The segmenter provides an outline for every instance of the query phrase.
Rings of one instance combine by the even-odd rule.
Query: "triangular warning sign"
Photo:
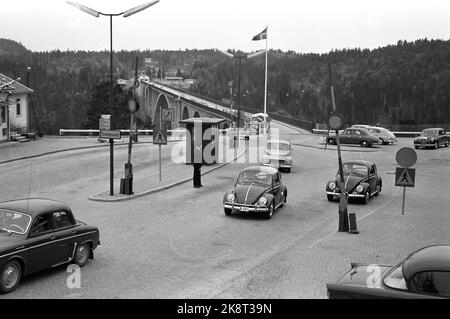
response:
[[[154,140],[154,143],[157,144],[167,144],[167,141],[165,137],[161,131],[160,130]]]
[[[411,169],[403,168],[398,170],[396,173],[396,181],[395,185],[397,186],[414,187],[415,181],[415,172]]]

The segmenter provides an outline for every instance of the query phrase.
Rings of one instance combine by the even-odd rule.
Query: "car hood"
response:
[[[348,192],[352,192],[359,184],[367,179],[366,177],[362,177],[357,175],[353,175],[349,174],[350,175],[344,175],[344,180],[345,190]],[[339,175],[335,178],[338,180],[340,179]]]
[[[387,271],[388,271],[393,267],[388,265],[362,264],[352,263],[352,269],[342,276],[336,283],[350,285],[355,285],[367,287],[368,283],[373,283],[377,280],[383,278]]]
[[[235,193],[236,203],[241,204],[254,204],[269,188],[269,187],[259,184],[254,183],[250,184],[239,184],[235,186]]]

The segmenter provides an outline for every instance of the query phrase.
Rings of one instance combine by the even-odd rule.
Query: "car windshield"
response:
[[[384,284],[389,287],[392,288],[396,289],[407,290],[407,286],[404,277],[403,278],[402,264],[398,266],[384,279]]]
[[[421,135],[427,137],[434,137],[438,136],[438,131],[434,130],[424,130]]]
[[[366,166],[358,164],[353,164],[345,163],[343,166],[343,171],[344,175],[350,175],[350,174],[354,175],[367,176],[368,174],[368,169]]]
[[[287,143],[272,142],[268,142],[267,146],[267,150],[272,151],[280,151],[278,150],[285,151],[289,151],[290,149],[290,145]]]
[[[249,170],[247,171],[243,171],[239,176],[238,180],[238,184],[261,183],[259,184],[271,185],[272,181],[272,176],[268,173],[257,170]]]
[[[31,220],[31,216],[22,213],[5,210],[0,210],[0,231],[12,232],[19,234],[25,234],[30,224]]]

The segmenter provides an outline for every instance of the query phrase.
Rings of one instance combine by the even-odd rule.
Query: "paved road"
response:
[[[231,187],[233,180],[246,164],[230,164],[203,178],[204,189],[193,189],[188,183],[164,192],[126,202],[110,203],[99,203],[86,200],[100,187],[108,188],[108,170],[99,169],[108,158],[108,150],[88,150],[55,155],[33,160],[32,195],[56,198],[69,203],[78,218],[100,227],[102,244],[96,252],[96,258],[82,269],[82,289],[67,289],[66,284],[67,274],[64,266],[26,278],[16,292],[1,298],[171,298],[256,297],[260,298],[313,297],[326,297],[324,282],[338,278],[352,258],[365,258],[379,256],[383,260],[392,261],[404,255],[416,244],[433,240],[450,242],[447,231],[450,221],[434,218],[426,223],[431,231],[423,234],[413,217],[421,214],[421,209],[427,207],[430,213],[437,215],[427,204],[442,212],[450,203],[446,197],[430,195],[445,189],[450,183],[448,160],[450,153],[449,148],[420,151],[417,178],[420,183],[410,196],[415,196],[420,204],[416,207],[408,206],[409,222],[413,221],[415,226],[409,242],[399,244],[396,235],[403,234],[402,227],[409,232],[408,224],[396,224],[399,192],[393,185],[393,176],[388,173],[395,170],[395,152],[402,146],[411,145],[408,138],[393,146],[375,146],[372,150],[348,146],[343,153],[343,159],[368,159],[376,162],[384,182],[383,193],[366,205],[351,203],[350,208],[360,219],[360,235],[337,234],[337,204],[326,201],[324,190],[326,181],[333,177],[337,169],[337,158],[335,150],[322,150],[321,137],[315,137],[282,125],[281,136],[292,140],[295,144],[293,169],[291,174],[284,174],[283,179],[288,188],[288,203],[270,220],[239,216],[225,217],[221,204],[223,193]],[[0,170],[2,199],[26,196],[29,185],[29,161],[1,165]],[[136,166],[149,171],[156,170],[153,159],[156,155],[143,148],[136,148],[135,159]],[[376,218],[389,212],[390,223],[399,227],[396,234]],[[117,152],[116,167],[121,167],[126,157],[126,150]],[[432,229],[440,220],[443,224],[436,230]],[[391,241],[377,239],[382,235]],[[387,231],[391,236],[383,235]]]

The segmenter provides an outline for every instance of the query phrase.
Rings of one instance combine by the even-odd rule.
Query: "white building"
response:
[[[0,73],[0,142],[6,141],[10,140],[12,135],[16,133],[23,133],[28,132],[29,126],[29,94],[33,93],[33,90]]]

